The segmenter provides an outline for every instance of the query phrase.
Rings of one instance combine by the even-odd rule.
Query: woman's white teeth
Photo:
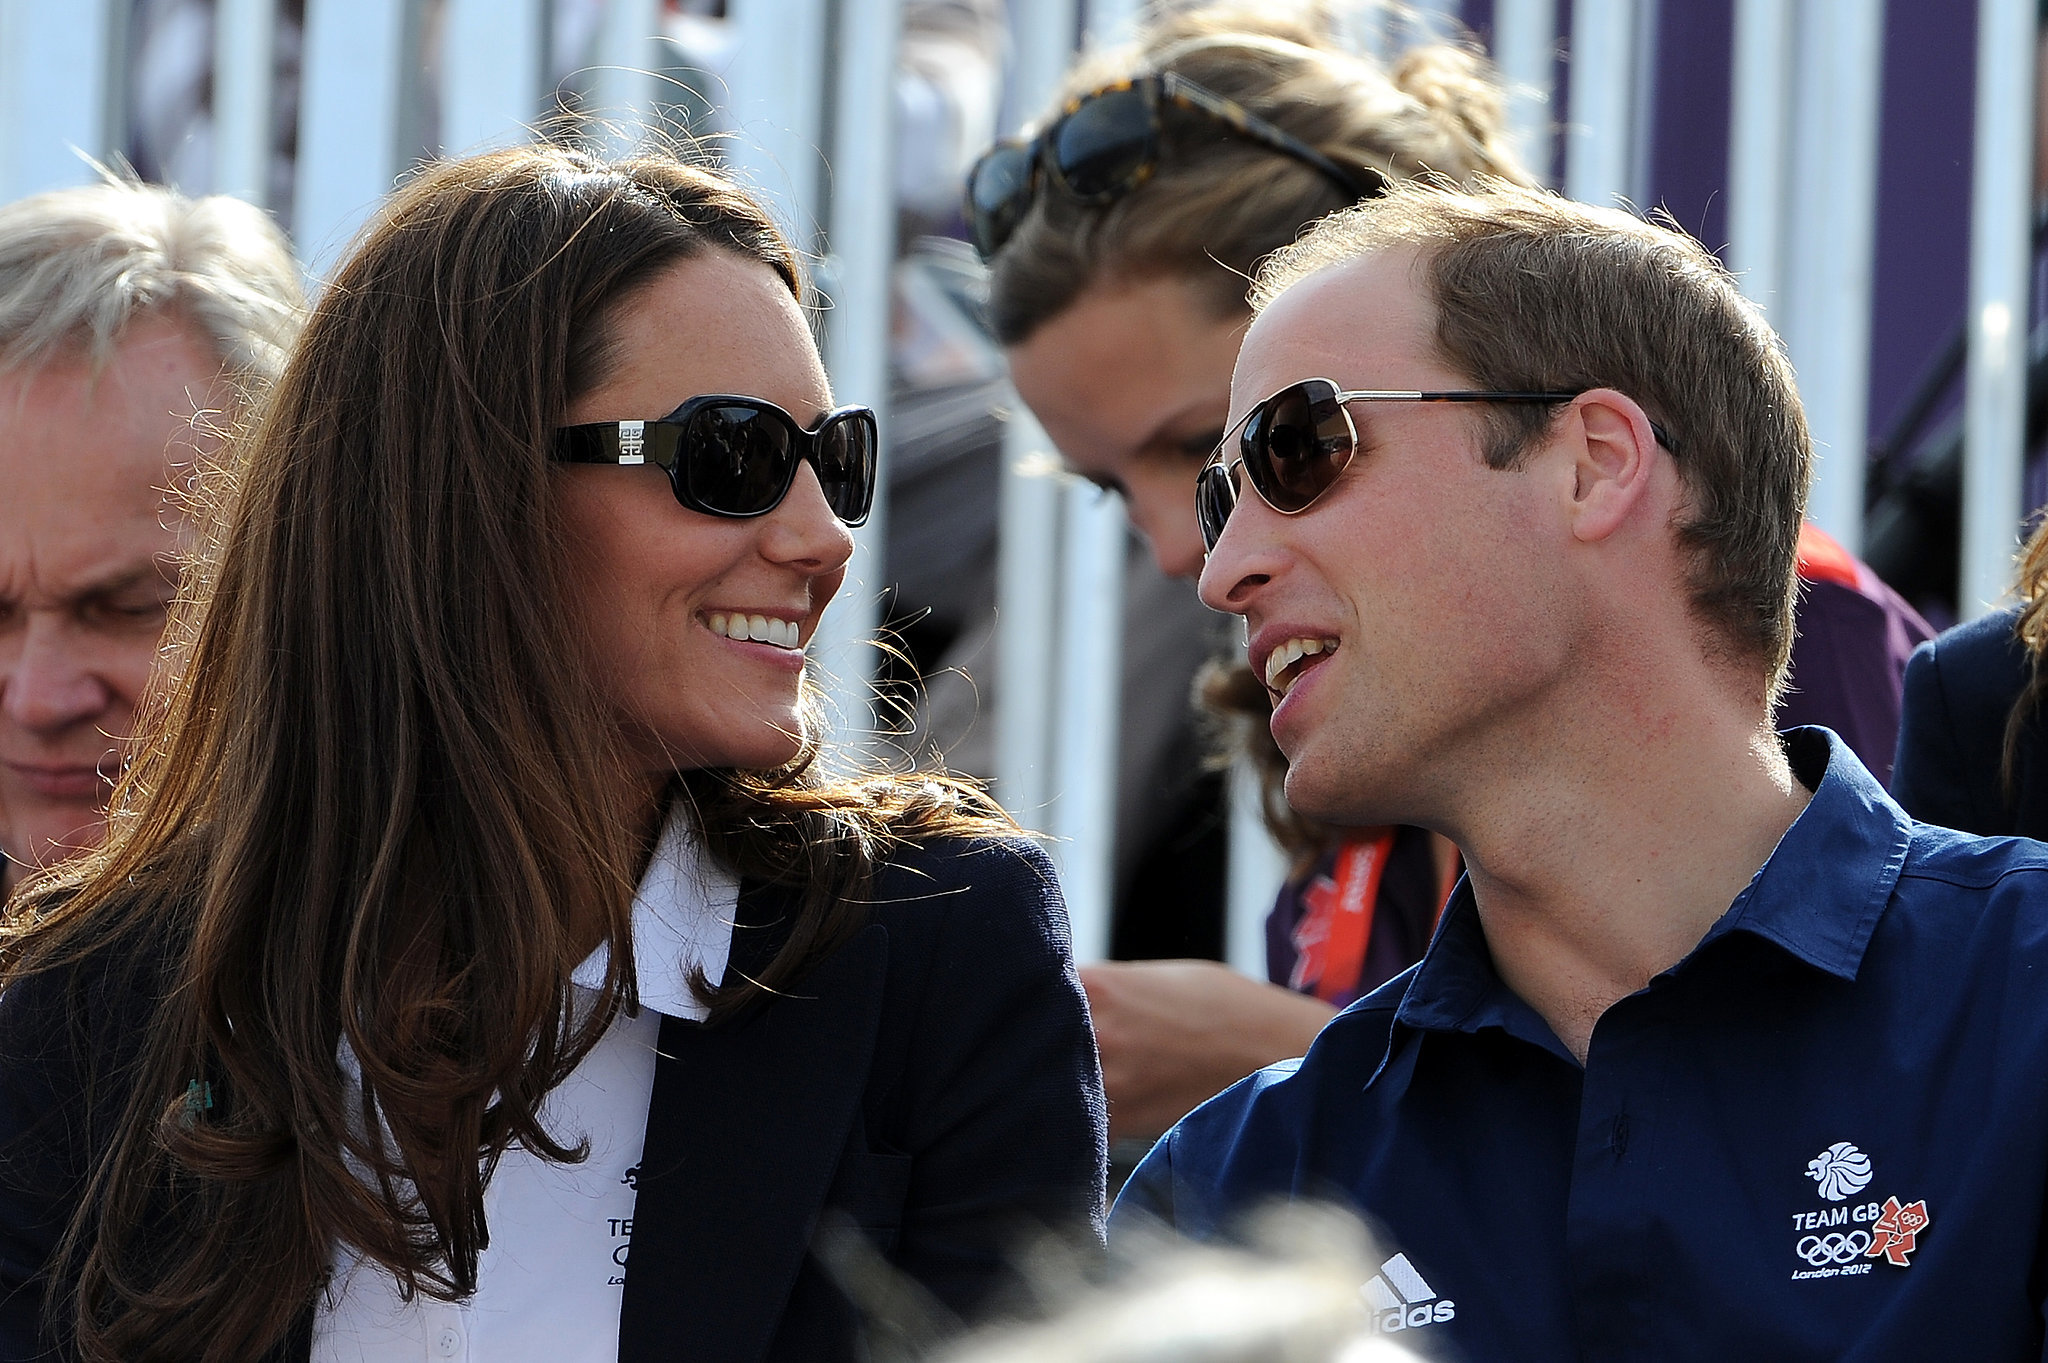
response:
[[[784,648],[794,649],[799,647],[800,631],[796,622],[756,615],[720,612],[709,614],[708,623],[712,633],[737,640],[763,642]]]
[[[1332,639],[1314,638],[1295,638],[1286,641],[1274,649],[1269,655],[1265,665],[1265,685],[1283,694],[1293,682],[1291,678],[1283,686],[1281,678],[1304,657],[1317,655],[1335,649],[1337,641]]]

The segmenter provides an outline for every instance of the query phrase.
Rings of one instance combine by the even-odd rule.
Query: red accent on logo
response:
[[[1879,1217],[1872,1225],[1872,1241],[1866,1253],[1867,1257],[1882,1257],[1895,1266],[1908,1267],[1908,1257],[1916,1248],[1916,1236],[1928,1226],[1930,1219],[1924,1199],[1902,1205],[1896,1197],[1888,1197]]]

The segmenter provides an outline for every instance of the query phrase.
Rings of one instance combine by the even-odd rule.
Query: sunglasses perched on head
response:
[[[752,518],[773,511],[789,493],[801,463],[810,462],[833,514],[849,526],[860,526],[870,514],[877,477],[878,429],[872,409],[849,405],[826,414],[814,429],[806,430],[783,409],[762,399],[733,395],[694,396],[668,416],[657,420],[610,421],[562,427],[557,432],[555,457],[563,462],[614,465],[652,464],[666,470],[677,502],[696,512],[727,518]]]
[[[1107,204],[1132,191],[1150,177],[1159,162],[1166,105],[1197,112],[1241,136],[1316,169],[1356,200],[1384,193],[1386,178],[1368,166],[1346,167],[1244,107],[1170,71],[1119,82],[1069,101],[1061,115],[1030,140],[1005,139],[980,156],[967,177],[966,212],[974,244],[985,261],[1001,250],[1024,217],[1041,185],[1047,182],[1084,204]]]
[[[1306,510],[1333,486],[1356,452],[1357,432],[1347,407],[1352,402],[1504,403],[1553,404],[1571,401],[1583,391],[1486,391],[1342,390],[1331,379],[1313,378],[1291,384],[1253,406],[1236,427],[1238,458],[1226,459],[1223,448],[1197,477],[1196,512],[1206,550],[1214,550],[1240,494],[1240,475],[1272,510],[1291,516]],[[1653,421],[1650,428],[1663,447],[1675,453],[1676,448],[1662,427]]]

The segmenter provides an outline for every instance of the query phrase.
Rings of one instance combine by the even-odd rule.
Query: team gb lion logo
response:
[[[1863,1191],[1872,1182],[1873,1170],[1869,1157],[1850,1142],[1837,1142],[1809,1162],[1806,1174],[1817,1182],[1821,1197],[1837,1203]]]

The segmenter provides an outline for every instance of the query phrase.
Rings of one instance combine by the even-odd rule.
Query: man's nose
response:
[[[101,715],[111,703],[111,690],[91,665],[90,651],[80,633],[54,614],[30,611],[10,660],[0,654],[0,714],[19,726],[39,733],[53,733]]]
[[[1281,560],[1271,536],[1267,522],[1281,519],[1250,493],[1239,498],[1213,548],[1208,553],[1198,580],[1199,596],[1213,611],[1245,615],[1259,587],[1270,581]]]

